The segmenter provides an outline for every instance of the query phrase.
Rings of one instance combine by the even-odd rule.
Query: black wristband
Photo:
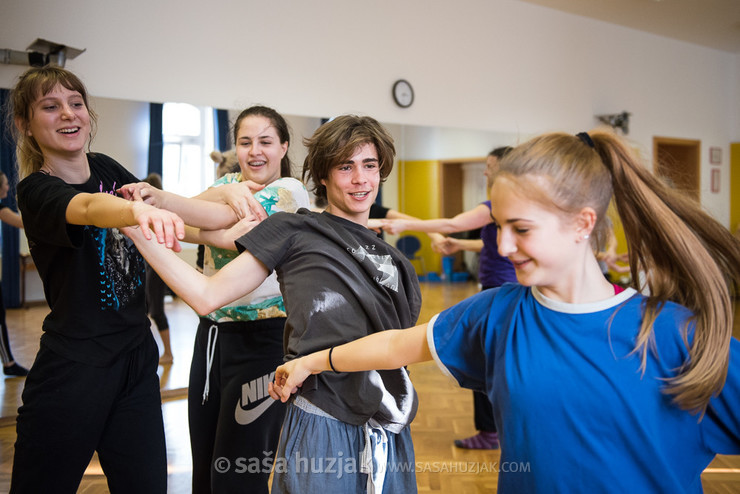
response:
[[[334,347],[331,347],[329,351],[329,356],[328,358],[330,367],[333,372],[338,373],[338,372],[333,365],[332,358],[332,353],[334,349]]]

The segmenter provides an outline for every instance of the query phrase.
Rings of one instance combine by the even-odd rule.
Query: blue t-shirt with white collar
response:
[[[492,401],[502,449],[499,476],[499,492],[556,493],[630,492],[634,493],[679,492],[702,492],[700,474],[717,454],[740,454],[740,349],[738,340],[732,339],[728,380],[720,395],[712,399],[704,419],[678,408],[662,390],[666,378],[674,376],[688,354],[681,332],[692,313],[680,305],[667,302],[653,326],[656,352],[649,352],[644,375],[640,368],[640,355],[633,351],[640,324],[643,297],[630,288],[604,301],[586,304],[568,304],[549,299],[533,288],[508,283],[500,288],[484,291],[436,315],[429,324],[428,341],[436,362],[462,386],[486,392]]]

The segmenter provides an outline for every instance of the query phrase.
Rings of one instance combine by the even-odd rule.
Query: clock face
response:
[[[410,83],[402,79],[395,82],[393,86],[393,97],[396,103],[401,107],[405,108],[409,107],[413,103],[414,97],[414,93]]]

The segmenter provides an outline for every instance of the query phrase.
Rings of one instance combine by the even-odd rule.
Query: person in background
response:
[[[384,230],[395,233],[407,230],[430,232],[439,232],[433,239],[432,247],[446,256],[451,255],[461,250],[471,250],[480,252],[478,279],[482,290],[499,287],[505,283],[517,283],[514,267],[508,258],[498,253],[497,232],[498,227],[491,214],[491,200],[489,199],[470,210],[449,218],[432,219],[428,220],[408,219],[393,220],[384,222]],[[469,438],[454,440],[455,446],[465,449],[496,449],[500,446],[491,402],[484,392],[473,391],[474,423],[477,433]],[[499,161],[511,151],[511,147],[506,146],[494,148],[487,157],[485,175],[487,182],[487,190],[491,190],[493,179],[499,168]],[[439,233],[452,233],[478,229],[481,228],[481,239],[458,239],[439,235]]]
[[[414,324],[422,303],[418,280],[409,260],[367,228],[370,205],[374,202],[380,185],[392,169],[395,151],[391,136],[375,119],[345,114],[322,125],[306,143],[308,150],[303,169],[303,177],[314,184],[314,193],[329,200],[325,212],[317,213],[301,208],[296,214],[276,213],[260,223],[236,242],[242,253],[211,277],[204,276],[173,254],[146,239],[136,228],[126,231],[171,288],[203,315],[252,290],[274,269],[280,283],[287,315],[283,349],[288,359],[389,328]],[[391,470],[388,464],[414,465],[413,449],[409,427],[417,408],[417,396],[405,369],[389,371],[348,374],[326,374],[306,384],[299,396],[289,404],[282,430],[271,493],[335,492],[339,493],[380,492],[416,493],[415,469]],[[339,459],[355,467],[340,471],[306,472],[305,459]],[[254,390],[266,391],[267,381],[260,380]]]
[[[491,191],[492,213],[499,227],[498,251],[513,262],[519,283],[481,292],[434,316],[429,323],[404,330],[386,331],[290,361],[278,368],[269,393],[284,401],[321,373],[391,369],[432,359],[462,385],[486,392],[493,403],[501,444],[501,465],[513,466],[498,473],[498,492],[550,493],[635,492],[702,492],[701,473],[717,454],[740,454],[740,342],[732,337],[734,310],[732,296],[740,281],[740,242],[695,201],[668,188],[635,157],[630,146],[609,130],[574,134],[548,133],[518,146],[503,159]],[[639,294],[637,284],[625,289],[607,282],[594,255],[606,236],[606,211],[613,197],[624,228],[633,274],[640,268],[648,273],[649,295]]]
[[[95,451],[112,492],[165,493],[167,481],[166,451],[157,365],[158,352],[146,312],[144,278],[145,262],[119,228],[136,225],[144,236],[178,251],[184,232],[183,222],[176,214],[139,202],[131,202],[116,196],[116,187],[138,179],[113,159],[101,153],[87,152],[95,132],[96,114],[89,108],[88,94],[81,80],[68,70],[54,66],[32,67],[22,74],[10,94],[8,116],[16,144],[19,172],[18,203],[33,260],[43,284],[50,312],[44,320],[40,348],[26,379],[17,419],[17,430],[10,493],[74,493]]]
[[[159,365],[168,365],[173,363],[173,355],[171,345],[169,326],[169,322],[165,313],[164,302],[165,296],[168,289],[156,272],[147,263],[146,268],[146,297],[148,314],[153,320],[157,328],[163,344],[163,352],[159,359]],[[158,189],[162,189],[162,183],[161,176],[156,173],[151,173],[146,177],[145,182]]]
[[[8,329],[6,319],[6,313],[1,286],[0,287],[0,359],[3,365],[3,372],[5,376],[14,377],[20,377],[28,375],[28,370],[17,363],[14,358],[10,346],[10,342]],[[19,214],[12,210],[4,204],[0,204],[0,221],[17,228],[23,228],[22,220]],[[0,172],[0,200],[6,199],[9,189],[8,177],[2,172]]]
[[[620,280],[614,280],[610,270],[619,275],[631,273],[628,263],[628,254],[617,254],[618,242],[614,230],[613,221],[607,216],[606,220],[607,224],[607,239],[604,248],[597,253],[596,256],[602,271],[602,272],[609,282],[616,282]]]
[[[236,154],[236,150],[232,149],[223,152],[216,150],[212,151],[209,156],[217,166],[215,175],[218,179],[229,173],[235,173],[240,171],[240,165]]]

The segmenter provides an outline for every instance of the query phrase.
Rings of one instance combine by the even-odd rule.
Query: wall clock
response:
[[[395,103],[402,108],[407,108],[411,106],[414,100],[414,92],[412,87],[409,82],[403,79],[399,79],[393,84],[392,93]]]

